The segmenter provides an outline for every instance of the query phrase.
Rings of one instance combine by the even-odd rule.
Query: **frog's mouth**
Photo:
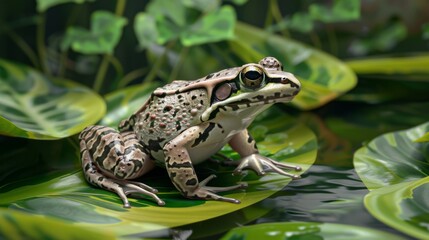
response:
[[[224,106],[232,107],[234,109],[238,109],[247,107],[251,107],[255,106],[262,105],[272,104],[280,102],[288,102],[292,100],[295,96],[297,92],[293,94],[286,94],[276,93],[273,95],[268,96],[258,95],[251,98],[243,99],[242,99],[238,101],[232,102],[225,105]]]

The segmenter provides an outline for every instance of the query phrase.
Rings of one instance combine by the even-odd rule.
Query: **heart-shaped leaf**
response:
[[[400,240],[405,238],[400,237],[384,232],[368,228],[340,224],[326,223],[304,222],[286,222],[284,223],[269,223],[246,226],[233,229],[220,239],[225,240],[239,239],[244,240],[270,239],[274,240],[293,239],[328,239],[332,240],[337,239],[339,240],[344,239],[375,239],[373,240],[382,239]]]
[[[244,208],[270,196],[285,186],[291,179],[275,174],[268,174],[260,178],[251,172],[243,176],[231,176],[233,167],[210,161],[198,166],[196,170],[202,178],[214,173],[219,177],[210,184],[216,186],[222,186],[235,184],[240,181],[248,182],[249,186],[244,190],[229,192],[224,195],[239,199],[242,204],[235,204],[213,201],[191,200],[183,198],[172,185],[165,170],[161,169],[156,170],[141,179],[145,183],[158,189],[160,197],[167,202],[165,207],[160,207],[150,200],[130,197],[132,209],[122,209],[122,203],[117,195],[88,185],[84,179],[81,170],[72,167],[65,173],[53,174],[46,176],[38,176],[22,181],[7,184],[0,188],[0,206],[19,211],[24,211],[31,215],[41,215],[53,218],[60,222],[72,223],[79,227],[91,229],[95,231],[103,231],[107,228],[117,236],[131,235],[167,227],[172,227],[196,222],[220,216]],[[261,114],[258,120],[250,127],[250,131],[258,138],[259,147],[262,153],[279,161],[283,161],[303,167],[303,171],[296,174],[301,174],[311,166],[315,159],[317,150],[317,142],[313,133],[303,125],[296,123],[291,117],[272,110]],[[225,147],[222,152],[233,159],[237,156],[229,147]],[[19,221],[15,226],[21,226]],[[30,157],[26,161],[33,161]],[[80,161],[76,158],[73,162]],[[51,229],[56,231],[60,229]]]
[[[68,80],[60,79],[51,79],[32,69],[22,65],[9,62],[5,60],[0,60],[0,134],[18,137],[37,139],[54,139],[66,137],[78,133],[86,126],[94,123],[104,115],[105,111],[105,104],[102,98],[87,88],[81,85]]]
[[[264,57],[269,56],[276,57],[284,66],[286,71],[293,73],[302,82],[302,90],[293,100],[292,104],[302,109],[312,109],[320,106],[334,99],[355,86],[356,82],[356,77],[353,71],[342,62],[326,53],[320,51],[307,46],[294,40],[281,37],[246,24],[241,23],[237,25],[234,40],[230,41],[232,51],[241,59],[245,62],[257,62]]]
[[[90,31],[79,27],[69,27],[67,30],[66,35],[61,45],[63,51],[71,47],[74,51],[86,54],[98,54],[107,53],[111,54],[119,41],[122,34],[122,29],[127,23],[126,18],[121,17],[107,11],[98,10],[91,14],[91,27]]]
[[[234,38],[234,29],[236,21],[235,10],[230,6],[224,6],[219,9],[215,11],[206,14],[199,20],[187,28],[181,35],[181,41],[184,46],[192,46],[202,44],[230,39]]]
[[[417,238],[426,238],[429,234],[429,207],[427,204],[429,185],[429,142],[419,143],[415,141],[425,134],[429,129],[429,122],[408,130],[390,133],[380,136],[373,140],[366,146],[360,149],[355,153],[354,162],[356,170],[364,183],[371,191],[365,198],[365,206],[373,216],[388,225]]]

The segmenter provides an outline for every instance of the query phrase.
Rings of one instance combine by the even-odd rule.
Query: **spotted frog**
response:
[[[184,197],[195,199],[217,200],[239,204],[239,200],[222,196],[216,193],[243,188],[245,184],[223,187],[206,186],[208,182],[216,176],[212,175],[200,182],[193,166],[208,159],[228,143],[241,157],[233,174],[240,174],[243,169],[251,169],[261,176],[267,172],[274,172],[295,179],[300,176],[285,171],[286,169],[298,171],[302,168],[278,162],[259,154],[256,144],[247,129],[257,115],[275,103],[291,101],[300,91],[300,82],[291,73],[283,71],[282,63],[272,57],[266,57],[257,64],[253,63],[216,72],[194,81],[175,81],[155,90],[140,109],[119,124],[118,130],[103,126],[89,126],[79,134],[83,172],[88,182],[98,187],[117,193],[122,200],[125,208],[130,206],[127,196],[136,193],[146,195],[154,199],[159,206],[166,203],[156,195],[157,190],[140,182],[131,180],[140,177],[156,166],[165,167],[171,181]]]

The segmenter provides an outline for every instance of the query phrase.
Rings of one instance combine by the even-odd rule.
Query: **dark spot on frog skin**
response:
[[[205,79],[209,79],[213,77],[215,75],[212,73],[208,75],[207,75]]]
[[[195,95],[194,95],[190,98],[193,100],[194,100],[198,97]]]
[[[192,179],[187,180],[185,184],[188,186],[193,186],[197,185],[197,179],[196,178],[192,178]]]
[[[168,112],[174,108],[172,107],[174,106],[168,105],[164,107],[163,110],[164,114],[166,112]]]
[[[163,149],[160,144],[162,142],[166,139],[162,138],[159,138],[159,136],[156,140],[150,139],[148,142],[148,147],[151,151],[155,151],[155,152]]]
[[[199,137],[196,139],[195,140],[193,145],[191,146],[194,147],[201,143],[201,142],[205,142],[209,136],[210,132],[215,128],[216,124],[214,123],[209,123],[209,126],[205,129],[203,133],[199,133]]]
[[[180,131],[181,127],[180,121],[176,121],[176,130],[179,131]]]
[[[249,144],[254,141],[253,137],[249,134],[248,133],[248,137],[247,141]]]
[[[174,168],[178,169],[183,168],[191,168],[193,167],[191,162],[187,161],[182,163],[175,162],[171,163],[168,160],[167,165],[170,168]]]

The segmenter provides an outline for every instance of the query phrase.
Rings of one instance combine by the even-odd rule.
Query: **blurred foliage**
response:
[[[396,163],[415,158],[419,153],[410,142],[427,143],[427,130],[409,140],[406,134],[383,135],[365,146],[371,154],[361,155],[361,159],[372,159],[370,169],[378,174],[363,173],[358,166],[363,183],[355,176],[352,184],[347,176],[353,173],[352,158],[354,151],[373,138],[388,131],[396,131],[426,122],[429,118],[427,108],[429,97],[428,51],[429,47],[429,0],[418,0],[409,2],[398,0],[369,1],[365,0],[294,0],[290,1],[224,0],[152,0],[148,1],[46,0],[27,1],[17,0],[0,6],[0,133],[12,137],[0,137],[4,149],[0,155],[1,176],[0,193],[16,188],[25,190],[26,185],[39,184],[32,191],[42,191],[51,181],[79,171],[78,151],[75,136],[84,126],[98,122],[114,127],[119,120],[138,108],[153,88],[177,79],[196,79],[215,71],[256,61],[268,54],[279,59],[285,64],[285,70],[296,74],[303,84],[302,92],[291,105],[278,106],[277,110],[291,112],[292,116],[279,114],[284,119],[268,123],[273,126],[287,121],[294,126],[308,125],[317,135],[319,152],[316,164],[300,183],[293,183],[287,188],[305,199],[312,198],[311,207],[294,208],[294,196],[286,191],[273,198],[279,207],[274,214],[288,212],[279,221],[300,219],[307,215],[314,218],[302,224],[321,231],[318,236],[341,236],[341,229],[328,225],[317,226],[311,222],[326,220],[317,218],[315,212],[326,211],[335,216],[335,201],[362,204],[364,183],[374,180],[387,181],[386,173],[397,171]],[[388,232],[398,230],[417,237],[426,235],[426,229],[414,231],[415,224],[427,224],[427,206],[422,203],[427,186],[427,177],[408,184],[403,182],[391,185],[387,190],[373,190],[364,201],[371,213],[389,224]],[[30,214],[17,208],[0,210],[0,220],[7,229],[23,227],[21,232],[9,231],[7,236],[36,238],[41,235],[55,237],[47,228],[34,229],[40,224],[54,224],[58,218]],[[277,142],[276,137],[266,138],[266,128],[260,125],[250,128],[266,153],[272,151],[269,145]],[[234,225],[226,224],[222,230],[210,229],[212,220],[186,225],[202,236],[228,230]],[[81,200],[60,192],[61,204],[81,214],[88,210],[88,206],[80,208]],[[113,199],[108,193],[81,184],[74,191],[86,186],[86,197],[95,192],[106,199]],[[49,212],[49,202],[29,196],[30,203],[22,205],[29,209],[34,202]],[[72,238],[78,226],[57,222],[56,226],[64,230]],[[118,236],[109,231],[103,233],[86,228],[85,234],[107,238]],[[344,187],[356,194],[350,199],[337,199]],[[280,158],[293,155],[293,148],[288,147],[273,155]],[[232,230],[226,239],[241,231],[263,233],[256,224],[254,229]],[[122,211],[109,203],[96,207],[108,212]],[[331,165],[347,169],[344,174],[329,170],[317,172]],[[173,230],[162,235],[170,238],[188,232]],[[308,159],[302,155],[316,146],[303,144],[300,159]],[[246,224],[259,214],[237,217]],[[305,127],[298,127],[290,134],[298,139]],[[395,174],[406,180],[413,175],[400,171]],[[296,227],[267,225],[280,231]],[[414,210],[400,215],[392,213],[405,208]],[[158,232],[153,235],[130,235],[130,237],[156,237]],[[273,204],[266,204],[268,208],[258,212],[267,212],[274,208]],[[50,210],[61,215],[61,206]],[[327,193],[317,202],[322,189]],[[421,171],[427,173],[427,165],[422,164]],[[328,202],[334,204],[326,209],[323,204]],[[131,225],[140,223],[127,219]],[[213,222],[226,220],[217,217]],[[366,225],[362,221],[351,224]],[[227,154],[236,155],[226,148]],[[308,208],[312,213],[301,212]],[[366,232],[359,228],[357,234]],[[157,225],[147,229],[161,228]]]

